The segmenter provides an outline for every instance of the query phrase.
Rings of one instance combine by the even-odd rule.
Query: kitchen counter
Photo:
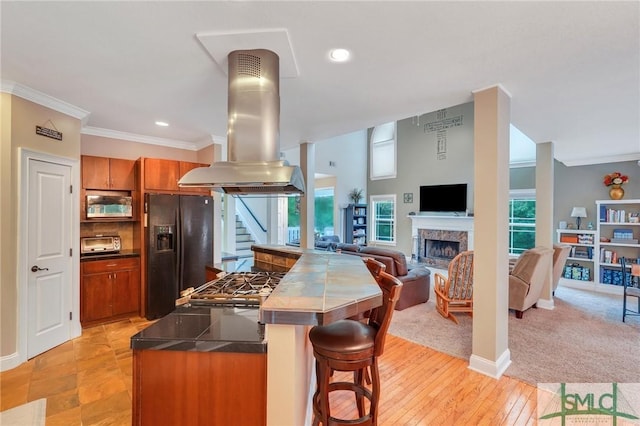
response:
[[[264,326],[258,322],[258,315],[259,311],[257,307],[248,307],[200,306],[184,305],[178,307],[172,312],[131,337],[131,349],[142,349],[209,352],[266,353],[266,342],[264,336]]]
[[[81,254],[80,259],[81,262],[100,260],[118,259],[122,258],[135,257],[140,257],[140,253],[136,251],[132,250],[122,250],[116,253],[92,254]]]
[[[134,354],[134,424],[148,424],[165,419],[173,411],[166,408],[173,403],[170,399],[159,403],[157,394],[149,390],[159,386],[165,388],[167,395],[174,395],[172,387],[184,388],[192,380],[195,386],[200,386],[197,377],[190,378],[194,369],[205,371],[212,377],[205,386],[223,386],[227,395],[237,395],[226,402],[219,400],[206,400],[203,388],[195,404],[201,406],[208,417],[226,410],[234,413],[243,412],[244,408],[234,407],[232,401],[245,399],[247,388],[258,388],[258,396],[250,400],[255,401],[262,419],[243,424],[264,424],[276,426],[297,426],[310,424],[310,404],[315,384],[313,370],[313,355],[307,332],[313,325],[330,323],[371,309],[382,304],[382,293],[361,258],[323,251],[276,245],[254,245],[255,264],[251,267],[271,271],[282,269],[288,271],[261,307],[264,326],[257,322],[258,310],[208,307],[182,306],[132,337],[131,344]],[[224,376],[231,366],[237,366],[240,361],[248,366],[240,369],[247,384],[253,381],[253,385],[238,388],[236,379]],[[193,367],[180,369],[181,373],[170,375],[157,366],[186,362]],[[219,357],[226,357],[224,363],[216,364]]]
[[[256,253],[263,253],[288,258],[297,259],[291,268],[262,306],[264,323],[270,324],[313,325],[324,325],[365,312],[382,304],[382,292],[361,259],[353,256],[343,256],[336,253],[311,249],[307,250],[289,246],[253,245],[252,250]]]

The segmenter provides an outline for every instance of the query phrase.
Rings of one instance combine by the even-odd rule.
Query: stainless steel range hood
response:
[[[290,166],[285,160],[280,160],[279,131],[280,108],[279,89],[279,56],[271,51],[262,49],[233,51],[228,56],[228,155],[229,161],[215,162],[211,166],[193,169],[184,175],[177,184],[182,187],[209,187],[217,191],[238,195],[251,194],[303,194],[305,190],[304,180],[300,168],[296,166]]]

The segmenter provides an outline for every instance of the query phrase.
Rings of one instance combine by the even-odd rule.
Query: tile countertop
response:
[[[264,326],[258,322],[259,312],[258,308],[211,306],[204,307],[185,305],[177,307],[175,311],[163,317],[143,330],[131,337],[131,349],[139,349],[209,352],[265,353],[267,349],[264,331]]]
[[[330,252],[269,245],[253,245],[253,251],[288,257],[299,258],[290,270],[263,304],[262,309],[263,323],[268,324],[306,325],[327,324],[369,310],[382,304],[382,292],[360,257],[338,254]],[[183,305],[130,338],[132,349],[174,350],[179,351],[258,353],[266,353],[265,325],[258,322],[259,308]]]
[[[262,306],[263,321],[268,324],[311,325],[325,325],[369,310],[382,304],[382,292],[360,257],[343,255],[332,252],[286,246],[270,245],[252,245],[252,251],[288,257],[293,256],[299,258]]]

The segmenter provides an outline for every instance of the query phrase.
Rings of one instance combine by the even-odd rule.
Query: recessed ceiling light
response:
[[[156,121],[155,124],[159,126],[166,127],[170,125],[166,122],[160,121]]]
[[[330,53],[330,59],[335,62],[344,62],[348,60],[350,56],[350,52],[346,49],[340,48],[336,49],[333,49]]]

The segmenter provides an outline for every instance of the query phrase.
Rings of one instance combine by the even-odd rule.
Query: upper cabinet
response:
[[[210,188],[180,188],[177,183],[181,177],[190,170],[197,167],[205,167],[209,165],[205,164],[172,160],[151,158],[144,158],[144,189],[148,191],[162,191],[198,193],[210,194]]]
[[[87,189],[126,190],[135,191],[135,161],[131,160],[83,155],[81,158],[82,188]]]
[[[178,183],[180,170],[179,161],[153,158],[144,158],[144,189],[149,190],[179,191]]]

